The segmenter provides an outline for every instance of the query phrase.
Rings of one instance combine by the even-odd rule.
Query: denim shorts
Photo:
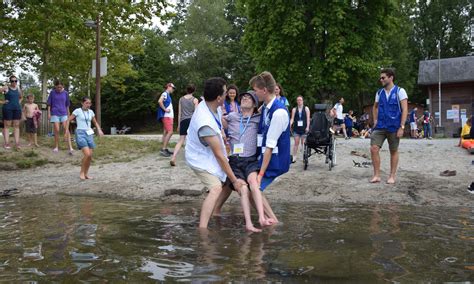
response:
[[[53,123],[61,123],[67,121],[68,118],[67,115],[61,116],[52,115],[51,118],[50,122]]]
[[[93,149],[96,147],[93,136],[95,135],[89,135],[85,132],[88,130],[78,129],[76,131],[75,137],[77,146],[79,150],[86,147]]]

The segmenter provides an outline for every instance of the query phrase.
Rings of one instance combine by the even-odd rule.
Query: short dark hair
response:
[[[54,86],[63,85],[61,81],[58,79],[57,78],[54,82]]]
[[[220,77],[212,77],[214,78],[210,78],[205,81],[203,94],[205,101],[210,102],[216,100],[218,97],[223,95],[223,88],[226,84],[226,80]]]
[[[82,102],[84,102],[88,100],[92,100],[89,98],[91,97],[86,96],[82,97]]]
[[[191,94],[195,92],[196,88],[194,84],[188,84],[186,88],[186,90],[187,94]]]
[[[9,78],[9,81],[13,80],[11,79],[13,78],[17,79],[18,81],[18,79],[15,75],[11,75]]]
[[[393,77],[393,80],[395,80],[395,70],[392,68],[384,68],[380,71],[381,75],[383,73],[385,74],[389,77]]]

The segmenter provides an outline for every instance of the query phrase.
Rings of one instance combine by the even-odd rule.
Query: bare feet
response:
[[[35,148],[36,146],[37,148],[41,146],[39,144],[35,144]]]
[[[30,143],[29,143],[25,146],[30,147],[33,145]]]
[[[85,176],[86,179],[91,179],[89,180],[95,179],[93,177],[89,176]]]
[[[87,177],[81,174],[80,177],[81,180],[86,180],[87,178]]]
[[[386,183],[389,184],[395,184],[395,178],[393,177],[389,177]]]
[[[266,218],[268,219],[260,220],[259,222],[262,227],[266,226],[270,226],[275,224],[278,223],[278,222],[271,218]]]
[[[170,160],[170,165],[172,166],[176,166],[175,161],[174,160]]]
[[[370,183],[379,183],[381,181],[380,177],[374,176],[370,181]]]
[[[250,226],[246,226],[246,231],[251,232],[255,232],[257,233],[263,231],[260,229],[256,228],[252,225],[248,225]]]

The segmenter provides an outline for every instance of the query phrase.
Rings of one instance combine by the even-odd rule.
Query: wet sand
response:
[[[271,202],[317,202],[338,204],[343,203],[420,205],[443,206],[474,206],[474,195],[467,192],[466,188],[474,179],[474,155],[470,155],[463,149],[456,147],[458,139],[422,140],[402,139],[400,146],[400,165],[396,185],[385,184],[389,170],[389,152],[386,144],[381,151],[382,165],[382,183],[372,185],[368,182],[372,174],[372,167],[354,167],[353,161],[362,162],[370,160],[360,156],[352,155],[351,151],[370,156],[368,139],[356,139],[349,140],[337,139],[337,166],[330,172],[323,156],[317,155],[310,157],[308,169],[304,172],[301,151],[296,163],[292,165],[290,171],[272,184],[264,193]],[[80,181],[79,176],[79,166],[67,165],[48,165],[33,169],[1,172],[0,180],[2,189],[18,188],[20,192],[17,196],[28,196],[54,194],[82,195],[131,199],[157,199],[163,202],[178,201],[186,199],[204,199],[203,186],[195,177],[193,173],[184,163],[184,150],[179,156],[176,167],[171,167],[168,159],[155,154],[146,156],[131,162],[96,165],[91,166],[90,174],[95,180]],[[442,177],[439,173],[446,170],[456,170],[456,176]],[[232,202],[237,202],[237,195],[233,194]],[[81,156],[78,152],[75,156],[79,163]]]

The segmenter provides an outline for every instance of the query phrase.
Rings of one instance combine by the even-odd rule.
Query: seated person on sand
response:
[[[466,149],[471,153],[474,153],[474,132],[472,126],[473,117],[471,116],[466,122],[462,129],[461,134],[460,140],[458,146],[462,147]]]
[[[250,211],[250,200],[258,211],[259,222],[262,227],[274,224],[278,221],[267,201],[260,190],[257,180],[257,175],[260,168],[257,153],[257,134],[260,121],[260,116],[257,112],[258,98],[252,90],[239,95],[238,100],[240,106],[241,112],[232,112],[223,118],[223,126],[227,130],[231,153],[229,157],[229,164],[236,177],[247,181],[250,186],[244,185],[239,188],[230,187],[238,192],[241,197],[241,203],[244,214],[246,225],[246,230],[260,233],[261,229],[255,228],[252,223]],[[219,200],[214,211],[214,215],[219,213],[223,204],[231,192],[229,191],[227,195],[222,195],[222,199]]]
[[[369,124],[366,124],[364,129],[361,130],[360,134],[360,138],[364,139],[366,138],[370,138],[370,133],[371,135],[372,130],[369,126]]]

